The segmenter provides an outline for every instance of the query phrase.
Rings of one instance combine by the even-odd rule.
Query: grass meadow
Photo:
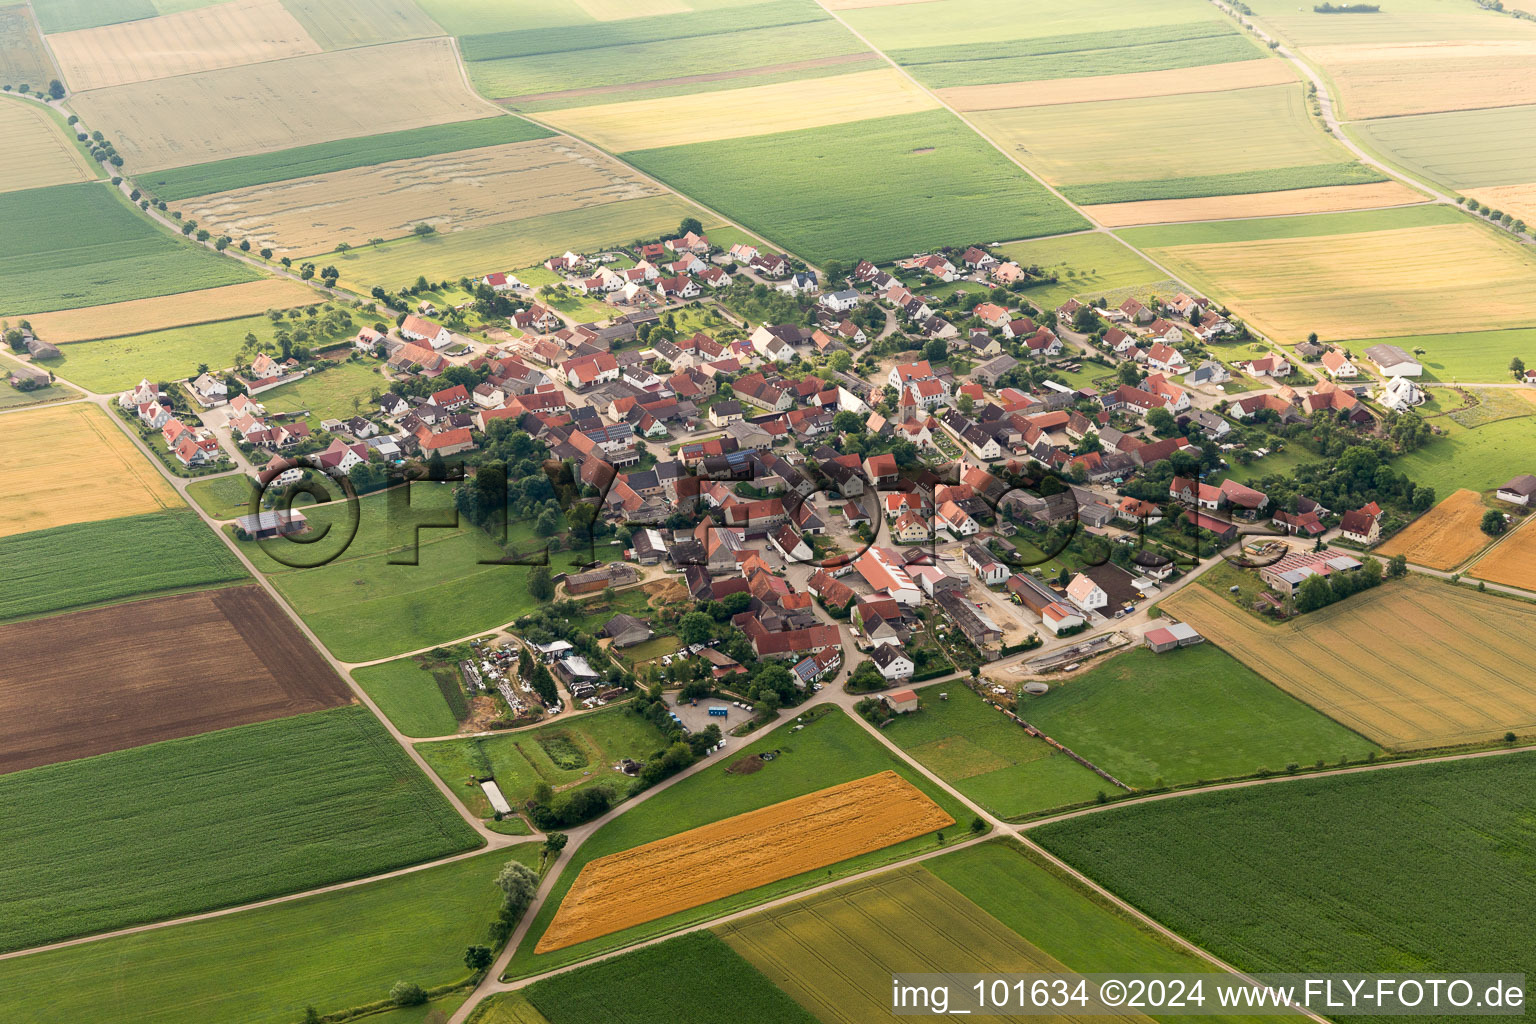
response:
[[[358,414],[376,410],[376,404],[370,400],[374,390],[382,393],[389,390],[389,381],[381,375],[375,363],[344,361],[292,384],[285,385],[257,397],[270,413],[307,411],[309,424],[316,429],[326,419],[348,419]]]
[[[466,850],[478,839],[366,709],[353,706],[281,719],[0,776],[0,807],[7,825],[8,857],[0,872],[12,911],[0,925],[0,949],[15,949],[317,887]]]
[[[1536,891],[1528,884],[1536,865],[1531,839],[1536,756],[1521,754],[1288,782],[1130,806],[1042,827],[1030,837],[1163,923],[1242,969],[1257,971],[1424,971],[1485,969],[1516,972],[1536,970],[1527,925],[1536,908]]]
[[[433,673],[412,657],[353,670],[352,676],[395,727],[407,736],[419,738],[448,735],[457,731],[459,723],[442,692]],[[437,743],[422,746],[419,750],[441,777],[442,773],[430,755]]]
[[[0,241],[0,276],[8,283],[0,298],[0,315],[13,315],[73,308],[194,290],[258,279],[259,274],[249,267],[171,235],[137,212],[119,192],[101,183],[88,182],[0,194],[0,221],[8,225]]]
[[[1437,495],[1448,495],[1460,488],[1484,491],[1496,488],[1521,470],[1517,461],[1512,461],[1513,453],[1536,451],[1536,415],[1504,419],[1471,428],[1463,427],[1448,416],[1433,421],[1447,431],[1445,435],[1431,438],[1423,447],[1395,459],[1392,464],[1395,470],[1406,474],[1417,483],[1434,487]]]
[[[934,111],[812,129],[627,153],[625,160],[811,260],[887,260],[960,239],[984,241],[1033,237],[1084,228],[1085,222],[966,129],[952,114]],[[883,188],[871,191],[851,167],[880,166]],[[782,159],[785,152],[801,154],[794,160]]]
[[[919,762],[991,812],[1007,819],[1062,806],[1092,801],[1099,791],[1114,789],[1108,782],[1040,740],[1032,737],[963,684],[951,683],[934,685],[918,692],[923,701],[921,713],[899,717],[883,730],[886,736]],[[940,690],[950,694],[947,701],[938,699]]]
[[[1134,249],[1102,233],[1095,232],[1064,236],[1045,240],[1018,242],[998,247],[994,252],[1001,258],[1011,259],[1026,267],[1036,265],[1058,277],[1058,283],[1031,286],[1024,295],[1043,309],[1052,310],[1074,296],[1093,296],[1160,284],[1166,281],[1164,273],[1148,262]]]
[[[1425,350],[1417,357],[1427,372],[1425,378],[1447,382],[1503,382],[1512,380],[1510,361],[1517,356],[1530,365],[1536,365],[1536,328],[1517,328],[1507,330],[1400,336],[1380,339],[1380,343],[1396,345],[1411,353],[1419,349]]]
[[[1290,762],[1311,763],[1317,759],[1359,761],[1381,749],[1282,691],[1212,644],[1158,654],[1141,648],[1117,656],[1080,676],[1066,681],[1043,697],[1026,699],[1018,711],[1032,724],[1135,788],[1250,775],[1261,768],[1277,772]]]
[[[584,1024],[600,1020],[618,1024],[668,1024],[682,1019],[694,1024],[733,1024],[746,1019],[758,1024],[816,1024],[817,1020],[731,947],[709,932],[696,932],[538,982],[524,990],[523,996],[552,1024]]]
[[[246,572],[238,560],[189,508],[64,526],[0,538],[0,564],[6,564],[6,587],[0,591],[0,621],[168,591],[246,579]]]
[[[515,116],[494,116],[467,121],[392,132],[341,141],[327,142],[201,164],[146,173],[136,179],[141,188],[157,198],[170,202],[224,191],[372,165],[383,162],[436,155],[548,137],[552,132]]]
[[[113,1017],[167,1024],[203,1024],[213,1020],[243,1024],[294,1024],[309,1005],[324,1015],[385,999],[395,981],[410,980],[429,988],[468,979],[462,958],[466,946],[484,942],[500,901],[494,878],[508,860],[536,867],[538,843],[527,843],[384,880],[217,918],[0,962],[0,1010],[13,1018],[55,1023],[101,1019],[103,1005],[111,1004]],[[392,1024],[421,1021],[402,1009],[365,1019]]]
[[[206,513],[215,519],[230,520],[249,513],[254,488],[249,477],[244,472],[193,481],[188,485],[187,494],[190,500]]]
[[[955,838],[963,835],[971,816],[954,800],[864,732],[862,726],[840,711],[830,709],[816,716],[798,733],[779,731],[733,753],[721,762],[638,803],[594,833],[565,868],[510,964],[507,975],[514,977],[536,974],[816,884],[901,859],[937,846],[931,834],[842,862],[826,871],[808,872],[641,925],[541,955],[531,952],[582,867],[592,860],[732,816],[886,770],[894,770],[952,815],[959,824],[946,831]],[[740,758],[776,749],[778,757],[750,774],[732,774],[725,769]]]

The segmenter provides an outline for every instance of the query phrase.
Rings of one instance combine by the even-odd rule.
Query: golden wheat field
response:
[[[333,251],[341,241],[357,247],[376,237],[390,239],[409,235],[415,223],[428,223],[445,234],[504,222],[662,194],[663,190],[598,152],[558,137],[392,162],[209,195],[180,204],[184,213],[204,226],[292,256]]]
[[[315,54],[85,92],[71,100],[82,119],[109,134],[132,171],[156,170],[331,141],[485,117],[490,106],[465,87],[451,40],[438,38]]]
[[[539,953],[559,949],[920,836],[952,824],[954,819],[913,785],[891,770],[742,814],[586,863],[534,950]]]
[[[96,171],[85,154],[80,152],[49,113],[39,105],[19,100],[0,100],[0,139],[4,139],[4,157],[0,161],[0,192],[4,192],[91,180],[97,177]]]
[[[72,90],[85,91],[319,52],[320,47],[278,0],[233,0],[218,5],[117,24],[50,35],[49,41]]]
[[[1413,204],[1425,201],[1427,197],[1396,181],[1298,189],[1238,195],[1166,200],[1151,200],[1095,205],[1087,207],[1092,216],[1108,227],[1337,212]]]
[[[103,410],[85,402],[6,415],[0,442],[0,537],[79,522],[90,522],[185,506],[178,494]]]
[[[1297,342],[1313,331],[1334,338],[1359,339],[1523,326],[1531,324],[1531,293],[1536,284],[1536,265],[1523,252],[1475,225],[1458,223],[1345,234],[1147,248],[1148,253],[1201,288],[1219,297],[1250,324],[1281,342]]]
[[[1468,574],[1478,579],[1529,590],[1536,590],[1536,528],[1536,516],[1528,516],[1527,520],[1471,567]]]
[[[1211,92],[1284,84],[1296,81],[1296,75],[1287,62],[1275,59],[1258,59],[1219,65],[1123,74],[942,88],[936,91],[940,98],[958,110],[969,111],[1117,100]]]
[[[1510,185],[1468,189],[1463,190],[1466,195],[1491,207],[1525,221],[1529,225],[1536,225],[1536,183]]]
[[[313,304],[324,300],[325,296],[309,286],[287,278],[268,278],[262,280],[165,296],[48,313],[34,314],[27,317],[38,337],[52,344],[63,344],[136,334],[176,327],[233,319],[275,308],[281,309]]]
[[[540,115],[552,125],[613,152],[654,148],[767,134],[935,109],[939,103],[895,68],[839,75],[833,89],[822,79],[809,79],[716,92],[562,109]]]
[[[1209,639],[1286,691],[1384,747],[1401,750],[1496,740],[1507,732],[1528,733],[1536,728],[1536,675],[1530,668],[1529,639],[1536,627],[1536,607],[1412,574],[1277,626],[1248,613],[1202,586],[1189,586],[1161,603],[1165,612],[1190,623]]]
[[[1458,42],[1389,42],[1313,47],[1305,53],[1327,69],[1336,84],[1343,111],[1351,120],[1536,103],[1536,39],[1516,38]]]
[[[1489,538],[1479,530],[1480,522],[1486,509],[1478,492],[1460,488],[1377,548],[1377,553],[1385,556],[1404,555],[1410,563],[1440,570],[1450,570],[1460,565],[1484,547]]]

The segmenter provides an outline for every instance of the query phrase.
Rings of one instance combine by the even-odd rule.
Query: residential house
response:
[[[902,648],[894,645],[882,644],[875,646],[870,653],[870,660],[876,665],[885,681],[893,683],[910,679],[915,671],[914,663],[904,652]],[[892,702],[892,709],[902,713],[916,708],[917,699],[914,691],[907,690],[887,695],[887,701]],[[908,701],[900,699],[903,694],[910,694],[911,709],[905,707]]]
[[[1326,372],[1335,379],[1352,379],[1360,376],[1360,371],[1348,356],[1341,350],[1336,348],[1327,350],[1321,357],[1321,363]]]
[[[399,335],[409,341],[421,343],[429,346],[434,350],[439,350],[451,344],[453,339],[452,334],[447,328],[414,315],[408,315],[398,328]]]

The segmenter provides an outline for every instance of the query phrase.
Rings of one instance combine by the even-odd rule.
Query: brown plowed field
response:
[[[581,871],[534,951],[540,953],[556,950],[917,837],[953,824],[955,819],[894,771],[887,771],[733,817],[590,862]]]
[[[1377,553],[1387,556],[1404,555],[1411,563],[1439,570],[1452,570],[1484,548],[1489,538],[1481,532],[1480,523],[1486,509],[1478,492],[1460,488],[1379,547]]]
[[[0,626],[0,650],[5,652],[4,670],[0,674],[0,773],[85,757],[162,740],[348,704],[351,692],[261,587],[249,586],[186,594]]]

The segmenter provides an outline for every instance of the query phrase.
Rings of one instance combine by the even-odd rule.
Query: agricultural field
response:
[[[938,102],[893,68],[839,75],[830,88],[823,79],[810,79],[710,93],[614,103],[546,112],[542,118],[557,128],[612,152],[672,147],[841,125],[878,118],[936,110]]]
[[[1510,239],[1467,220],[1467,215],[1442,205],[1314,216],[1128,229],[1121,236],[1225,304],[1251,325],[1284,344],[1299,342],[1312,330],[1326,337],[1356,339],[1401,335],[1414,328],[1424,333],[1530,325],[1532,315],[1526,297],[1536,279],[1536,262]],[[1426,292],[1416,282],[1430,278],[1445,287]],[[1314,296],[1326,291],[1333,299],[1320,307]],[[1475,320],[1469,321],[1466,303],[1476,306]]]
[[[1411,575],[1277,626],[1252,615],[1203,587],[1189,587],[1162,602],[1162,610],[1190,623],[1206,637],[1298,699],[1388,749],[1399,750],[1492,741],[1507,732],[1536,733],[1536,692],[1529,685],[1522,638],[1536,625],[1536,607]]]
[[[0,6],[0,83],[15,86],[26,84],[36,88],[45,88],[50,80],[56,76],[56,71],[43,45],[26,3]]]
[[[0,772],[8,772],[350,703],[352,694],[264,591],[253,586],[188,593],[0,626],[16,675],[4,691],[5,715],[0,720]],[[163,653],[181,647],[206,653],[181,659],[170,672],[160,662]],[[88,732],[80,730],[76,709],[87,704],[95,709],[94,725]]]
[[[124,518],[79,523],[0,538],[0,561],[6,565],[6,589],[0,593],[0,620],[14,619],[137,596],[246,579],[246,572],[235,557],[190,509],[181,508]]]
[[[1509,536],[1476,562],[1468,571],[1469,575],[1487,581],[1525,589],[1536,589],[1536,532],[1530,525],[1533,520],[1528,517],[1527,521],[1514,530]]]
[[[1481,41],[1384,42],[1376,44],[1345,44],[1313,47],[1304,51],[1306,57],[1325,68],[1338,89],[1336,95],[1342,105],[1342,115],[1354,121],[1441,112],[1505,107],[1536,102],[1536,30],[1525,24],[1509,36]],[[1506,19],[1501,26],[1513,27],[1517,24]]]
[[[1268,186],[1245,183],[1245,192],[1300,187],[1289,179],[1295,178],[1307,185],[1346,184],[1381,178],[1373,173],[1361,178],[1344,148],[1324,134],[1310,119],[1300,84],[1181,95],[979,111],[970,116],[983,131],[1020,157],[1052,184],[1067,186],[1068,197],[1087,203],[1137,199],[1180,198],[1213,192],[1204,190],[1172,195],[1166,181],[1248,173]],[[1190,147],[1191,135],[1212,134],[1231,139],[1231,145]],[[1142,131],[1142,126],[1155,123],[1163,128],[1153,135]],[[1097,187],[1100,183],[1120,183],[1116,189]],[[1322,180],[1309,180],[1315,165]],[[1134,138],[1137,144],[1126,148],[1123,141]]]
[[[894,771],[887,771],[742,814],[625,851],[586,861],[535,948],[536,953],[554,951],[705,904],[927,834],[956,823],[954,818]]]
[[[214,368],[231,368],[242,351],[247,335],[255,335],[261,343],[271,342],[277,326],[266,316],[257,315],[65,345],[61,351],[62,359],[42,364],[63,378],[95,392],[110,394],[128,388],[145,378],[159,382],[195,377],[198,365],[205,363]],[[342,336],[318,338],[320,342],[335,342],[354,333],[350,328]],[[309,292],[310,305],[317,296]]]
[[[1143,649],[1126,652],[1019,705],[1019,714],[1039,729],[1137,789],[1254,774],[1258,770],[1280,771],[1287,763],[1311,763],[1318,759],[1360,761],[1380,748],[1290,696],[1218,648],[1207,644],[1159,654]]]
[[[7,141],[7,158],[0,170],[0,193],[94,180],[100,176],[99,170],[64,131],[55,113],[42,105],[24,101],[5,99],[0,101],[0,133]]]
[[[479,787],[469,783],[469,776],[493,776],[509,802],[516,806],[533,796],[534,789],[543,782],[559,793],[603,784],[615,790],[618,800],[629,795],[633,780],[612,769],[624,757],[646,762],[667,745],[666,737],[649,721],[621,707],[556,721],[534,730],[480,738],[417,744],[417,751],[474,815],[490,817],[492,812]],[[429,735],[445,735],[454,731],[452,727]]]
[[[412,0],[283,0],[285,6],[313,40],[327,51],[442,35],[442,29]]]
[[[1135,201],[1092,205],[1087,212],[1107,227],[1239,218],[1273,217],[1350,211],[1422,203],[1426,197],[1395,180],[1364,184],[1308,187],[1266,192],[1252,192],[1223,196]]]
[[[189,484],[186,492],[189,499],[212,518],[219,520],[229,520],[248,513],[251,499],[256,491],[249,477],[241,472],[196,480]]]
[[[936,90],[941,99],[959,111],[975,111],[1134,99],[1213,92],[1295,83],[1296,74],[1287,62],[1271,59],[1256,59],[1237,63],[1165,70],[952,87]]]
[[[0,802],[7,824],[9,857],[0,872],[14,912],[0,923],[0,949],[10,950],[300,891],[421,862],[472,848],[479,840],[365,708],[346,707],[206,734],[0,776]]]
[[[410,235],[416,223],[430,224],[440,233],[451,234],[511,221],[660,195],[663,191],[622,166],[562,137],[384,163],[209,195],[177,205],[185,215],[213,231],[251,240],[252,244],[292,257],[330,252],[342,242],[358,248],[374,238],[395,239]]]
[[[487,106],[465,89],[450,40],[428,39],[294,57],[284,60],[204,72],[161,81],[135,83],[76,95],[71,102],[82,119],[107,133],[134,173],[189,165],[344,139],[485,117]],[[376,74],[378,67],[390,67],[389,75]],[[368,89],[355,88],[359,81],[369,82]],[[315,95],[325,95],[325,103],[313,102]]]
[[[87,404],[69,404],[8,415],[0,440],[0,491],[7,499],[0,515],[0,538],[73,523],[96,521],[185,506],[181,498],[102,410]]]
[[[1536,159],[1536,105],[1528,105],[1416,115],[1359,122],[1350,127],[1353,135],[1376,154],[1414,175],[1454,189],[1465,190],[1531,183]]]
[[[1032,237],[1080,229],[1087,224],[944,111],[934,112],[866,120],[853,127],[829,127],[624,154],[624,159],[810,260],[889,260],[960,238],[995,240]],[[873,193],[845,169],[868,164],[882,167],[882,190]],[[804,159],[784,161],[787,150],[807,154]]]
[[[1484,491],[1492,489],[1509,479],[1517,470],[1511,463],[1511,453],[1536,450],[1536,415],[1500,420],[1469,429],[1446,417],[1433,421],[1448,432],[1444,436],[1433,437],[1421,448],[1397,458],[1392,465],[1395,470],[1406,474],[1418,484],[1434,487],[1437,494],[1447,494],[1462,488]]]
[[[166,202],[368,166],[383,162],[416,158],[550,137],[550,131],[515,116],[490,116],[472,120],[310,145],[138,175],[138,184]]]
[[[650,198],[528,218],[446,236],[436,234],[421,238],[412,237],[374,247],[353,250],[332,260],[348,281],[394,289],[409,284],[422,274],[433,280],[456,280],[462,276],[531,266],[568,248],[587,251],[630,242],[637,238],[653,238],[673,232],[682,217],[698,217],[709,229],[714,219],[687,201],[669,194]]]
[[[408,737],[426,737],[448,735],[457,731],[460,723],[447,701],[432,671],[412,657],[352,670],[352,676],[395,727]],[[439,743],[420,746],[418,751],[446,783],[463,782],[445,774],[439,766]],[[457,789],[462,800],[466,796],[467,788],[461,785]]]
[[[857,1024],[890,1014],[890,978],[893,972],[949,972],[969,974],[1049,974],[1067,971],[1065,966],[1016,933],[922,866],[911,866],[722,926],[718,931],[724,940],[825,1024]],[[1122,1022],[1147,1021],[1137,1013],[1107,1016]],[[827,962],[836,962],[837,970],[825,970]]]
[[[1022,728],[998,712],[966,686],[956,683],[931,686],[918,692],[923,704],[920,714],[900,716],[885,728],[885,735],[920,763],[993,813],[1008,819],[1061,806],[1091,801],[1099,791],[1113,788],[1105,780],[1040,740],[1030,737]],[[940,689],[949,694],[948,700],[939,700]]]
[[[945,0],[937,4],[884,5],[849,11],[844,16],[850,25],[901,61],[910,65],[937,58],[973,59],[983,53],[983,47],[1002,49],[1015,45],[1044,53],[1123,48],[1141,42],[1179,40],[1234,32],[1229,22],[1218,10],[1196,0],[1161,0],[1128,8],[1111,0],[1045,0],[1032,6],[1029,19],[1019,18],[1015,10],[984,0]],[[1084,26],[1113,26],[1097,32],[1083,32]]]
[[[184,293],[32,315],[28,318],[36,337],[56,345],[145,333],[181,326],[206,324],[257,314],[271,308],[286,308],[323,302],[324,296],[308,285],[286,278],[266,278],[256,281]]]
[[[0,221],[10,226],[0,239],[0,275],[8,284],[0,299],[0,316],[47,312],[202,289],[258,279],[259,272],[202,247],[182,241],[141,215],[121,194],[102,183],[88,182],[0,193]]]
[[[997,257],[1013,260],[1025,267],[1036,266],[1059,277],[1057,284],[1040,284],[1029,287],[1025,296],[1043,309],[1053,309],[1073,297],[1093,297],[1118,294],[1128,291],[1148,294],[1161,288],[1171,294],[1179,289],[1134,249],[1102,233],[1090,232],[1032,241],[1011,243],[996,248]]]
[[[695,1024],[733,1024],[746,1019],[758,1024],[817,1024],[815,1019],[728,945],[708,932],[696,932],[541,981],[517,994],[550,1024],[583,1024],[599,1020],[620,1024],[665,1024],[682,1019]],[[667,979],[665,986],[655,983],[660,976]],[[527,1020],[513,1016],[513,1023]]]
[[[330,419],[348,419],[360,413],[367,414],[378,410],[371,397],[374,392],[382,393],[389,390],[389,383],[373,362],[355,362],[347,360],[332,365],[320,372],[262,394],[260,400],[270,413],[290,413],[305,411],[312,428],[318,428],[322,421]]]
[[[586,864],[732,817],[804,796],[823,788],[894,770],[958,821],[966,813],[961,805],[883,747],[847,714],[831,709],[814,714],[799,733],[773,733],[736,752],[728,759],[650,796],[603,825],[579,850],[559,877],[508,969],[513,978],[538,973],[805,888],[935,848],[934,835],[911,839],[834,865],[765,885],[702,906],[551,953],[535,954],[532,946],[550,924],[573,881]],[[775,759],[763,762],[759,754],[777,752]]]
[[[1380,339],[1382,343],[1396,345],[1410,352],[1422,350],[1417,357],[1426,371],[1426,379],[1448,382],[1502,382],[1512,379],[1509,368],[1512,358],[1519,357],[1529,362],[1536,351],[1536,328],[1476,331],[1429,335],[1415,335]]]
[[[14,387],[7,383],[0,384],[0,411],[8,411],[25,407],[74,400],[81,397],[81,392],[56,378],[49,387],[27,392]],[[0,351],[0,376],[14,368],[25,365],[22,361]]]
[[[154,17],[210,5],[220,0],[36,0],[32,5],[44,32],[50,34],[61,33]]]
[[[287,58],[320,52],[320,47],[278,0],[228,0],[217,5],[107,26],[50,35],[49,43],[63,70],[64,80],[72,91],[79,92]]]
[[[1527,753],[1298,780],[1138,805],[1042,827],[1030,837],[1177,932],[1242,969],[1256,971],[1420,971],[1461,970],[1472,964],[1495,964],[1510,972],[1532,971],[1532,946],[1524,940],[1536,897],[1527,882],[1536,867],[1529,839],[1536,757]]]
[[[508,860],[536,866],[538,844],[529,842],[396,877],[231,915],[0,962],[0,1008],[19,1018],[47,1006],[50,1020],[95,1020],[107,1001],[122,1018],[173,1024],[202,1024],[214,1020],[258,1024],[293,1024],[311,1004],[323,1015],[382,1000],[395,982],[405,978],[427,987],[452,984],[468,977],[461,958],[466,945],[483,943],[500,901],[493,879]],[[406,1010],[369,1017],[370,1021],[407,1024]]]
[[[1480,530],[1480,522],[1487,508],[1477,491],[1461,489],[1454,492],[1375,549],[1377,554],[1388,557],[1402,554],[1412,563],[1434,569],[1449,571],[1464,563],[1486,545],[1488,539]]]

